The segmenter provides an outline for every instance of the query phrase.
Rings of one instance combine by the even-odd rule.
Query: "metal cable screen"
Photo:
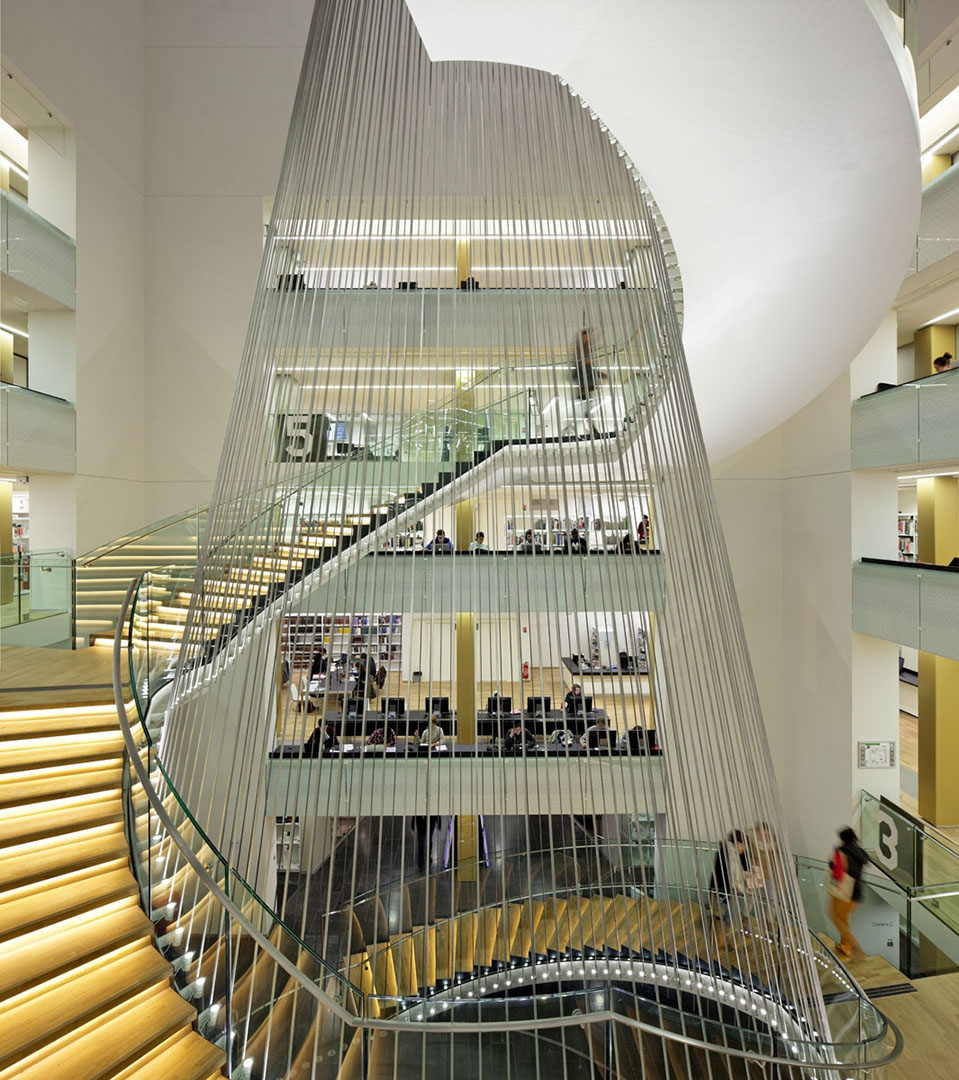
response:
[[[785,838],[758,704],[684,359],[668,233],[631,160],[575,90],[544,72],[484,63],[431,63],[401,0],[317,3],[213,503],[162,736],[161,761],[198,827],[243,882],[283,919],[288,933],[348,980],[366,1018],[516,1025],[535,1030],[584,1007],[583,994],[616,995],[623,1014],[730,1048],[818,1061],[816,1047],[832,1039]],[[565,1076],[593,1066],[595,1045],[568,1024],[532,1041],[538,1072],[558,1053]],[[317,1019],[275,1034],[286,1058],[316,1070],[325,1036]],[[679,1044],[638,1038],[616,1054],[659,1055],[666,1070]],[[485,1066],[526,1076],[531,1063],[512,1045]],[[429,1065],[395,1054],[389,1075],[417,1075]],[[207,908],[189,922],[202,944]]]

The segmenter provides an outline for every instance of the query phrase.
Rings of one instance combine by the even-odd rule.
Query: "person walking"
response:
[[[710,883],[710,890],[714,898],[718,915],[728,923],[738,922],[746,913],[747,874],[750,868],[749,858],[746,849],[746,839],[742,830],[735,830],[730,832],[720,845],[715,858]]]
[[[826,877],[826,891],[830,898],[829,916],[839,933],[840,940],[836,951],[845,958],[850,958],[855,950],[862,954],[861,947],[851,931],[849,922],[856,904],[861,900],[862,890],[861,877],[869,857],[860,845],[855,831],[847,826],[838,832],[840,843],[833,851]]]

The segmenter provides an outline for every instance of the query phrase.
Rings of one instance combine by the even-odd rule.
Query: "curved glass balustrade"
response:
[[[290,904],[286,921],[238,875],[196,822],[164,771],[149,703],[160,709],[171,654],[140,619],[154,610],[157,586],[148,574],[131,597],[127,637],[116,640],[115,687],[120,700],[128,677],[132,702],[122,710],[128,747],[125,788],[128,822],[143,906],[153,914],[159,947],[172,959],[180,992],[196,1003],[201,1033],[225,1047],[229,1040],[235,1076],[286,1077],[320,1059],[348,1067],[350,1054],[404,1069],[426,1061],[437,1068],[450,1052],[449,1032],[456,1032],[458,1050],[519,1076],[522,1062],[564,1060],[571,1076],[612,1065],[623,1070],[662,1061],[679,1076],[720,1067],[734,1075],[747,1060],[802,1064],[804,1075],[827,1078],[838,1064],[851,1071],[876,1068],[897,1054],[900,1037],[823,945],[797,927],[782,928],[783,963],[791,942],[805,941],[826,997],[830,1039],[802,1030],[802,1004],[790,1001],[783,986],[760,984],[734,962],[751,939],[748,920],[738,930],[715,923],[710,910],[707,870],[697,891],[664,879],[648,889],[640,873],[629,886],[623,868],[652,857],[648,839],[625,843],[580,832],[578,843],[547,845],[538,853],[503,851],[475,876],[452,867],[376,881],[374,887],[309,921]],[[652,951],[651,928],[670,919],[673,925],[661,944],[677,940],[676,920],[686,920],[687,952]],[[686,844],[690,863],[708,868],[716,845]],[[186,589],[191,577],[177,573],[164,580],[167,595]],[[717,933],[730,939],[724,955],[708,950],[707,937]],[[759,895],[750,901],[755,912],[766,904]]]

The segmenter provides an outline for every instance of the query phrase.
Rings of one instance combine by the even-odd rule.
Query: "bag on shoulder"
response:
[[[846,860],[838,849],[834,852],[826,873],[824,885],[826,893],[833,898],[847,901],[852,899],[855,883],[854,879],[847,871]]]

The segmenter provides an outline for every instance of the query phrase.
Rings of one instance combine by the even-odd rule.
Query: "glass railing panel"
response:
[[[0,626],[6,630],[59,618],[59,623],[43,628],[49,631],[45,639],[32,638],[23,642],[36,645],[68,643],[70,635],[70,618],[72,610],[72,560],[68,553],[61,551],[38,551],[0,556]],[[8,636],[7,643],[14,644],[18,639]]]
[[[35,212],[22,200],[5,192],[0,192],[3,228],[2,241],[2,270],[12,278],[43,293],[68,309],[75,307],[76,250],[74,241]]]
[[[886,800],[879,799],[865,791],[861,791],[861,829],[863,846],[875,863],[897,883],[912,891],[929,886],[938,887],[947,886],[944,892],[959,890],[959,853],[925,830],[917,819]]]

